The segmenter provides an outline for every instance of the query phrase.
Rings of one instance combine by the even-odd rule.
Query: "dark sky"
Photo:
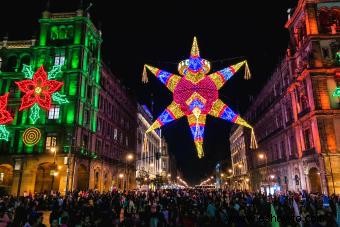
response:
[[[217,0],[207,1],[181,1],[177,0],[155,1],[109,1],[94,1],[89,11],[95,24],[102,27],[103,41],[102,50],[105,62],[109,62],[113,72],[135,93],[139,101],[150,106],[152,93],[153,94],[155,118],[172,101],[171,93],[159,82],[152,77],[149,84],[144,85],[140,82],[143,64],[147,63],[177,74],[177,63],[189,56],[193,36],[197,36],[202,58],[212,61],[212,71],[218,70],[244,59],[248,60],[254,78],[248,82],[243,79],[243,69],[220,90],[220,97],[236,111],[242,114],[247,109],[249,97],[255,96],[271,73],[286,49],[288,41],[288,33],[284,27],[287,17],[287,9],[296,5],[298,0],[270,1],[221,1]],[[231,124],[208,116],[204,145],[206,156],[200,161],[197,156],[186,119],[184,118],[165,126],[163,130],[168,142],[170,152],[175,154],[178,164],[189,183],[197,183],[204,177],[210,175],[216,162],[220,160],[230,159],[228,137]],[[0,35],[9,34],[9,39],[28,39],[39,32],[38,22],[47,0],[23,1],[9,0],[2,2],[0,18]],[[79,4],[77,0],[51,0],[51,12],[75,10]],[[89,1],[84,1],[85,8],[89,5]]]

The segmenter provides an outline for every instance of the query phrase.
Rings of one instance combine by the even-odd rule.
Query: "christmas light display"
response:
[[[30,118],[34,124],[39,118],[39,114],[40,108],[47,110],[51,109],[51,104],[52,100],[60,104],[69,103],[65,96],[56,91],[62,88],[63,83],[56,80],[50,80],[56,77],[61,71],[61,65],[53,66],[51,71],[47,74],[42,65],[34,74],[30,66],[24,65],[23,70],[22,70],[24,74],[27,79],[16,83],[21,91],[25,93],[22,99],[21,105],[19,111],[32,107],[31,110]]]
[[[8,95],[8,93],[0,97],[0,140],[4,140],[8,141],[9,133],[5,126],[5,124],[10,123],[13,119],[10,113],[7,109]]]
[[[24,131],[22,139],[25,144],[25,145],[29,146],[33,146],[39,142],[41,138],[41,134],[40,130],[34,127],[30,127],[32,128],[28,128]]]
[[[182,77],[148,65],[144,65],[143,76],[143,81],[147,82],[147,69],[151,71],[173,94],[173,101],[164,111],[150,127],[146,132],[149,132],[158,128],[183,116],[187,117],[199,158],[203,157],[203,141],[206,118],[207,114],[247,127],[251,129],[251,148],[257,148],[257,145],[253,128],[243,119],[219,99],[218,90],[243,66],[245,66],[245,80],[251,77],[247,61],[243,61],[237,64],[233,65],[214,73],[207,75],[210,70],[210,62],[200,57],[197,41],[195,36],[192,47],[190,58],[179,63],[178,70]]]
[[[340,97],[340,87],[337,87],[334,91],[332,95],[335,97]]]

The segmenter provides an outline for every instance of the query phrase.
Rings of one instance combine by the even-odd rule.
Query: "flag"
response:
[[[293,201],[293,206],[294,210],[295,220],[301,220],[300,218],[298,219],[295,217],[300,217],[300,213],[299,208],[294,198]],[[302,227],[302,221],[300,221],[298,224]]]
[[[278,221],[278,217],[277,215],[274,207],[272,203],[271,206],[271,221],[270,219],[271,223],[271,226],[274,227],[280,227],[280,225]]]

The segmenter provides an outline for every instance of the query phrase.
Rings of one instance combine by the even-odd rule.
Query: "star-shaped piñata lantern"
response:
[[[192,47],[190,58],[179,63],[178,68],[179,72],[182,76],[173,74],[145,64],[143,75],[143,80],[147,82],[146,68],[150,70],[173,94],[173,101],[149,128],[147,132],[154,130],[166,124],[184,116],[187,117],[199,158],[204,157],[203,146],[203,141],[206,118],[208,114],[212,116],[224,119],[237,124],[242,125],[251,129],[251,148],[257,147],[253,128],[243,119],[219,99],[218,91],[244,64],[245,68],[245,78],[250,79],[250,73],[247,62],[243,61],[237,64],[233,65],[214,73],[207,75],[210,70],[210,62],[200,57],[197,41],[195,36]]]

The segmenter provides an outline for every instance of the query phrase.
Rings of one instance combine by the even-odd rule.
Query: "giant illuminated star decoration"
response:
[[[149,132],[184,116],[187,117],[199,158],[204,157],[203,146],[203,141],[206,118],[208,114],[237,124],[242,125],[251,129],[251,148],[257,147],[253,128],[243,119],[219,99],[218,91],[244,64],[246,69],[245,74],[247,80],[250,76],[249,69],[246,60],[211,74],[207,75],[210,69],[210,62],[200,57],[199,50],[196,38],[194,36],[190,58],[179,63],[178,68],[179,72],[182,76],[176,75],[148,65],[145,66],[142,79],[147,80],[146,73],[146,68],[150,70],[173,94],[173,101],[164,111],[150,127],[146,132]]]

